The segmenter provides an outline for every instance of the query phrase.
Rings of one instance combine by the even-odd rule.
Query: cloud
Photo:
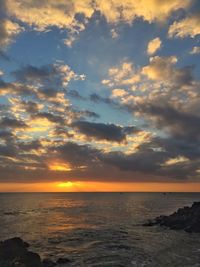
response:
[[[37,119],[46,119],[51,122],[55,123],[64,124],[65,121],[63,117],[55,115],[55,114],[47,112],[39,112],[41,113],[37,113],[33,115],[32,114],[32,118]]]
[[[86,99],[81,95],[80,94],[77,90],[68,90],[67,93],[68,96],[78,99],[83,100]]]
[[[91,101],[95,103],[102,103],[100,102],[107,104],[111,104],[112,100],[106,97],[103,97],[98,94],[94,93],[92,95],[91,93],[89,97],[90,101]]]
[[[144,173],[156,173],[156,171],[160,168],[160,164],[162,163],[165,158],[165,153],[163,152],[156,152],[152,150],[147,150],[149,151],[139,151],[136,153],[134,153],[127,155],[122,152],[111,152],[107,154],[103,155],[103,159],[102,160],[106,163],[114,166],[124,171],[130,171],[134,172],[141,171]]]
[[[39,140],[32,140],[34,141],[25,142],[21,142],[18,146],[20,150],[25,151],[37,150],[41,148],[42,148],[42,146]]]
[[[150,23],[155,22],[164,22],[175,11],[182,9],[187,9],[190,5],[192,1],[188,0],[183,1],[179,0],[171,0],[167,1],[155,0],[138,0],[136,1],[126,0],[122,2],[118,0],[113,0],[109,2],[105,2],[104,0],[86,0],[83,2],[82,0],[70,1],[61,0],[55,1],[51,0],[31,1],[22,0],[18,1],[12,0],[6,0],[6,6],[4,1],[1,0],[2,10],[6,10],[5,13],[7,17],[12,18],[20,22],[37,31],[44,32],[54,27],[67,32],[67,36],[64,40],[65,44],[70,47],[77,39],[79,35],[86,27],[89,20],[93,17],[96,12],[100,12],[101,15],[104,16],[108,23],[112,24],[126,23],[130,24],[139,17]],[[2,38],[4,44],[6,44],[23,29],[16,23],[9,20],[8,25],[2,26],[2,30],[0,30]],[[116,38],[116,33],[114,32],[111,34]]]
[[[20,104],[22,107],[23,108],[24,108],[27,113],[33,114],[39,112],[39,111],[42,107],[43,106],[35,102],[29,101],[21,101]]]
[[[32,1],[34,0],[28,2],[24,0],[19,1],[11,0],[7,0],[7,12],[10,17],[13,17],[37,31],[44,32],[53,27],[57,27],[59,29],[68,31],[67,36],[64,41],[65,45],[71,46],[76,39],[80,32],[84,30],[87,23],[87,20],[91,18],[94,12],[93,3],[91,0],[81,1],[67,1],[61,0],[55,1],[51,0],[45,1],[46,0],[38,1]],[[78,18],[78,14],[84,14],[84,19],[82,20]]]
[[[0,145],[0,157],[15,157],[17,154],[17,148],[11,144],[10,145],[6,144],[8,145]]]
[[[140,77],[140,81],[132,86],[126,86],[125,84],[116,90],[114,83],[110,85],[111,89],[111,97],[115,96],[116,102],[123,106],[141,122],[143,122],[143,127],[148,128],[152,134],[150,140],[141,143],[137,143],[133,151],[117,151],[104,154],[102,160],[108,164],[125,171],[147,173],[155,176],[170,177],[176,179],[198,179],[199,176],[198,169],[200,154],[199,144],[200,140],[199,131],[200,120],[198,104],[200,99],[199,88],[199,81],[194,79],[192,66],[177,67],[178,58],[174,56],[163,57],[159,56],[155,56],[150,58],[149,64],[137,69],[137,73]],[[126,79],[127,72],[118,67],[114,67],[108,70],[108,74],[116,75],[121,78],[119,80],[121,85]],[[120,72],[123,75],[118,76]],[[156,129],[156,134],[153,130]]]
[[[1,48],[0,53],[3,58],[7,60],[7,56],[6,56],[4,51],[6,47],[12,43],[14,39],[18,34],[24,30],[25,29],[18,24],[19,23],[13,22],[9,17],[8,19],[7,13],[8,9],[7,8],[7,1],[1,0],[0,3],[0,44]]]
[[[98,161],[98,159],[100,151],[88,145],[80,145],[72,142],[68,142],[64,144],[56,148],[55,147],[56,156],[61,159],[75,167],[78,167],[86,165],[90,166],[91,165]],[[53,151],[55,150],[53,149],[52,149]]]
[[[129,86],[134,85],[134,84],[139,82],[140,81],[140,77],[137,72],[137,71],[134,66],[133,63],[129,62],[124,62],[118,67],[113,67],[108,70],[108,79],[106,79],[102,80],[102,84],[103,84],[110,87],[117,86]]]
[[[156,119],[155,121],[158,128],[163,128],[170,131],[170,133],[174,136],[178,137],[183,138],[186,140],[191,139],[196,140],[200,139],[200,118],[198,115],[194,114],[185,113],[174,108],[174,107],[163,105],[155,105],[152,103],[151,103],[144,105],[142,108],[142,112],[146,112],[150,115],[151,115]]]
[[[169,166],[177,164],[184,163],[188,162],[188,159],[186,157],[178,156],[180,157],[173,158],[169,158],[164,164],[164,166]]]
[[[198,35],[200,34],[200,13],[196,13],[198,14],[195,14],[185,18],[185,19],[179,21],[175,21],[169,28],[168,34],[170,38],[175,37],[183,38],[187,37],[191,37],[193,38]]]
[[[126,96],[127,94],[126,90],[122,89],[113,89],[112,92],[112,96],[113,98],[122,97]]]
[[[13,133],[8,130],[1,129],[0,132],[0,139],[2,140],[6,140],[4,141],[9,142],[14,141],[15,135],[14,137]]]
[[[200,52],[200,46],[194,46],[191,52],[189,53],[192,54],[199,54]]]
[[[42,67],[37,67],[30,65],[25,66],[20,69],[13,71],[13,74],[18,81],[28,83],[33,83],[33,84],[42,82],[45,86],[46,83],[52,83],[58,86],[67,86],[70,81],[73,80],[84,80],[86,76],[82,75],[78,75],[73,71],[71,69],[68,65],[57,63],[53,64],[52,64],[41,66]]]
[[[19,128],[27,128],[27,124],[23,121],[13,118],[9,118],[5,117],[1,119],[0,122],[0,127],[5,128],[14,128],[12,129]]]
[[[80,112],[83,116],[89,117],[97,119],[100,118],[100,115],[95,112],[88,110],[84,110]]]
[[[137,131],[139,130],[135,127],[124,127],[113,124],[96,123],[92,122],[82,121],[77,121],[71,125],[81,133],[89,137],[93,138],[97,140],[105,140],[113,142],[121,142],[126,140],[126,134],[135,133],[139,132]]]
[[[156,37],[158,38],[156,38],[152,40],[148,43],[147,52],[150,56],[151,55],[155,54],[155,52],[157,52],[161,47],[162,42],[161,42],[160,38]]]
[[[177,85],[180,86],[188,84],[188,85],[191,83],[192,79],[192,75],[191,73],[192,67],[187,66],[189,67],[180,68],[178,69],[174,67],[178,60],[175,56],[165,57],[163,57],[155,56],[150,58],[150,64],[142,68],[142,74],[146,75],[148,78],[152,80],[163,81],[166,83],[172,83]]]
[[[114,40],[115,39],[119,37],[118,31],[117,33],[116,29],[111,29],[110,34],[111,32],[111,36]]]
[[[132,23],[132,21],[138,17],[142,17],[145,20],[151,23],[155,21],[160,21],[158,22],[164,21],[169,17],[172,12],[182,8],[185,9],[191,4],[190,0],[183,1],[179,0],[171,0],[167,1],[155,0],[138,0],[136,1],[126,0],[122,2],[118,0],[114,0],[107,2],[103,0],[97,0],[97,9],[104,15],[108,22],[113,23],[117,23],[121,21],[128,23]]]

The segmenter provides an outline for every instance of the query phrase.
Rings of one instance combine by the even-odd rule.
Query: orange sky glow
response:
[[[108,183],[102,182],[75,182],[68,181],[64,182],[40,183],[0,183],[0,191],[3,192],[200,192],[200,183],[120,183],[106,182]]]

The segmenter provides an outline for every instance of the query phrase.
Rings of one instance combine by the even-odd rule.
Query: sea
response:
[[[200,201],[200,193],[155,193],[0,193],[0,240],[18,236],[30,243],[30,250],[39,253],[42,258],[48,258],[55,261],[61,257],[66,257],[72,261],[65,266],[88,267],[131,267],[135,266],[140,267],[153,267],[172,266],[182,267],[187,266],[195,267],[200,266],[200,234],[193,234],[182,231],[175,231],[158,226],[148,227],[142,226],[146,221],[160,215],[169,215],[181,207],[189,206],[195,201]]]

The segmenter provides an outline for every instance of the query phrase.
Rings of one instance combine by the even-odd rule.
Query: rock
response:
[[[72,261],[67,258],[60,258],[57,260],[57,264],[62,264],[69,263]]]
[[[0,267],[4,266],[7,267],[43,267],[40,257],[37,253],[34,253],[30,251],[28,251],[29,244],[23,241],[21,238],[16,237],[14,238],[8,239],[4,241],[0,242]]]
[[[15,259],[16,257],[20,257],[24,255],[27,251],[28,243],[24,242],[21,238],[16,237],[4,241],[0,243],[0,259],[9,260]]]
[[[149,220],[146,224],[145,222],[144,226],[151,226],[156,225],[165,226],[171,229],[178,230],[184,230],[187,232],[193,232],[200,233],[200,202],[194,202],[192,206],[190,207],[184,207],[179,209],[175,212],[172,214],[168,216],[160,216],[154,219],[155,220]]]
[[[27,250],[26,254],[21,257],[21,260],[23,264],[25,264],[26,267],[42,267],[42,264],[40,256],[36,253],[35,253],[28,251]]]
[[[43,267],[53,267],[57,265],[56,263],[48,259],[45,259],[42,261]]]

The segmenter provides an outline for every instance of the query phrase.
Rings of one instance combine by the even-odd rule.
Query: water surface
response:
[[[182,231],[175,231],[162,228],[158,226],[154,227],[143,227],[142,225],[147,219],[155,217],[162,214],[169,214],[173,212],[178,208],[186,205],[190,205],[195,201],[200,201],[200,194],[196,193],[168,193],[165,195],[161,193],[47,193],[8,193],[4,194],[0,194],[0,239],[5,239],[15,236],[19,236],[31,243],[31,249],[39,253],[43,257],[48,257],[55,260],[59,257],[69,257],[72,261],[71,266],[95,267],[122,266],[126,267],[133,266],[150,266],[154,267],[163,266],[200,266],[200,234],[189,234]]]

